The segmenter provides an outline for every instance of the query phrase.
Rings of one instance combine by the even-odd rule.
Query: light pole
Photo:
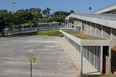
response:
[[[13,12],[15,12],[15,6],[16,2],[15,1],[11,4],[13,4]]]

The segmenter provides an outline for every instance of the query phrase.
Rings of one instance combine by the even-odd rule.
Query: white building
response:
[[[116,12],[116,4],[113,5],[108,7],[107,7],[92,13],[93,14],[74,14],[74,13],[69,15],[69,16],[66,17],[66,23],[67,21],[66,27],[70,27],[72,26],[68,24],[71,23],[73,24],[75,28],[80,28],[80,30],[84,32],[84,34],[92,36],[99,37],[104,39],[106,40],[83,40],[81,39],[77,41],[76,39],[76,41],[73,39],[69,37],[65,36],[65,38],[68,38],[68,42],[70,39],[70,43],[72,43],[80,52],[81,54],[81,51],[83,51],[84,55],[83,55],[97,70],[102,73],[106,73],[110,72],[112,70],[113,70],[112,72],[115,72],[115,69],[110,68],[112,67],[111,63],[112,65],[111,58],[111,52],[113,52],[112,49],[115,49],[116,45],[116,14],[115,16]],[[103,58],[105,58],[106,62],[103,62]],[[105,67],[105,72],[103,70],[104,66],[105,65],[106,69]],[[116,66],[112,66],[115,67],[116,69]],[[82,46],[82,50],[81,49]]]

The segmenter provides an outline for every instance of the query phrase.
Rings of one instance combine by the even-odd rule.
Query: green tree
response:
[[[91,9],[93,8],[89,7],[89,11],[93,10]]]
[[[48,17],[50,14],[51,9],[50,8],[46,8],[47,14]]]
[[[49,8],[47,8],[42,11],[42,12],[44,16],[49,16],[50,14],[51,9]]]
[[[0,31],[2,34],[3,36],[4,34],[4,30],[5,28],[10,26],[10,17],[9,13],[5,10],[1,10],[0,13]]]
[[[67,16],[71,13],[69,12],[61,11],[57,11],[55,12],[54,12],[53,16],[53,20],[57,22],[64,22],[66,17]]]
[[[47,16],[47,10],[45,8],[42,12],[43,15],[46,16]]]
[[[30,63],[30,77],[32,77],[32,61],[34,64],[36,60],[36,56],[33,56],[33,53],[30,53],[28,56]]]
[[[76,13],[72,10],[70,10],[70,14],[72,13]]]
[[[39,16],[40,17],[42,17],[41,10],[42,9],[36,8],[31,8],[29,9],[23,9],[18,11],[14,13],[10,12],[7,12],[7,10],[0,10],[0,33],[1,31],[3,35],[4,33],[4,29],[7,27],[9,27],[11,31],[12,30],[16,28],[17,25],[21,33],[21,27],[22,29],[21,24],[29,23],[36,24],[37,25],[40,20]]]

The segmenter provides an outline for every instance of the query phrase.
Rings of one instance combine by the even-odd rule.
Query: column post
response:
[[[101,38],[103,38],[103,26],[101,24]]]
[[[112,28],[110,28],[110,40],[112,40],[112,34],[113,36],[112,32]]]
[[[67,23],[65,19],[65,28],[67,28],[67,24],[66,26]]]
[[[100,72],[102,75],[103,71],[103,46],[101,46],[101,52],[100,56],[101,54],[100,58],[101,56],[100,67]]]
[[[58,27],[58,23],[57,21],[57,25]]]
[[[96,49],[95,51],[95,45],[94,48],[94,68],[95,66],[95,53]]]
[[[82,32],[83,22],[83,21],[81,21],[82,25],[81,23],[81,30]]]
[[[90,34],[91,37],[91,21],[89,24]]]
[[[110,76],[111,73],[111,46],[109,46],[109,61],[108,72]]]
[[[85,29],[86,25],[86,22],[84,20],[84,34],[86,34],[86,27]]]
[[[89,28],[88,24],[90,23],[86,22],[86,34],[89,35]]]
[[[96,25],[98,24],[95,24],[95,38],[96,36]]]
[[[80,48],[81,56],[81,76],[83,73],[83,55],[82,44]]]
[[[87,34],[87,25],[85,20],[85,34]]]
[[[69,19],[67,19],[67,28],[69,28]]]
[[[113,36],[112,32],[112,28],[110,28],[110,40],[109,53],[109,66],[108,71],[110,75],[111,72],[111,46],[112,34]]]

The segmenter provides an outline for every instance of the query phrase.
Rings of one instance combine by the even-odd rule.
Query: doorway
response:
[[[107,66],[108,59],[108,55],[109,47],[107,46],[103,46],[103,74],[107,73],[106,72],[107,67],[106,69]]]

